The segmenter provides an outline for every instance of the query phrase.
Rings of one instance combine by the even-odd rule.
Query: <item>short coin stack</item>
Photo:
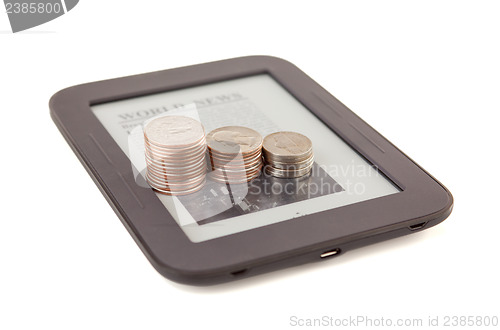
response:
[[[185,195],[200,190],[206,182],[207,165],[206,160],[206,140],[203,126],[197,121],[191,118],[182,116],[164,116],[153,119],[145,124],[144,128],[145,148],[145,153],[147,168],[147,181],[156,191],[168,195]]]
[[[289,132],[283,131],[270,134],[265,137],[263,143],[263,153],[265,164],[265,172],[270,175],[281,178],[295,178],[310,174],[314,161],[314,157],[311,140],[304,135],[294,132]]]
[[[254,130],[246,127],[238,126],[226,126],[214,130],[207,134],[207,142],[210,159],[210,164],[213,171],[210,174],[212,179],[219,182],[228,183],[245,183],[259,176],[262,166],[262,146],[263,140],[261,135]]]

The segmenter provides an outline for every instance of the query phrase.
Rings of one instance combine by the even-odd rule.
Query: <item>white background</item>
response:
[[[493,1],[263,1],[95,1],[85,0],[63,17],[23,33],[11,34],[6,14],[0,13],[0,79],[2,202],[0,224],[0,329],[198,329],[291,329],[290,317],[309,318],[331,317],[416,318],[455,316],[500,315],[498,254],[500,229],[498,212],[499,162],[498,152],[500,99],[500,3]],[[176,284],[161,277],[146,260],[50,119],[47,102],[54,92],[75,84],[252,54],[273,55],[287,59],[298,66],[448,187],[455,197],[455,210],[443,224],[423,232],[352,251],[332,261],[301,266],[219,286],[197,288]]]

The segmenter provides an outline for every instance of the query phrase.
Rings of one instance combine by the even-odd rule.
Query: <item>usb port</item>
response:
[[[420,222],[422,223],[418,223],[410,226],[408,228],[413,231],[421,229],[425,227],[427,223],[428,222]]]
[[[341,250],[338,248],[336,248],[331,250],[323,252],[320,256],[321,258],[325,258],[332,257],[340,253]]]

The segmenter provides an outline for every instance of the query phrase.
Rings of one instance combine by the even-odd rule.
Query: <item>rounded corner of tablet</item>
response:
[[[451,213],[453,209],[454,204],[454,200],[453,196],[449,190],[444,186],[440,183],[438,181],[438,183],[442,189],[442,193],[444,197],[445,197],[440,205],[439,209],[435,213],[438,214],[443,218],[442,221],[446,219]]]
[[[435,203],[429,204],[432,208],[428,210],[430,220],[427,221],[431,224],[425,227],[430,227],[438,224],[444,221],[450,216],[453,209],[454,203],[454,199],[450,191],[446,187],[436,180],[436,183],[440,188],[437,193],[432,194],[428,197],[432,199]]]
[[[64,100],[67,100],[69,95],[69,99],[71,99],[73,94],[75,90],[79,85],[75,86],[73,86],[62,89],[58,91],[51,96],[49,100],[49,107],[50,111],[52,114],[60,108],[62,108],[61,104],[67,102]]]

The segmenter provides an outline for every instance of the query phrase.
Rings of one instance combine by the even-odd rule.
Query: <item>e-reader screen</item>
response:
[[[144,124],[154,118],[161,116],[179,115],[195,119],[202,124],[206,133],[225,126],[241,126],[255,130],[264,137],[276,132],[286,131],[297,132],[312,140],[314,159],[310,173],[300,177],[284,178],[262,173],[246,183],[230,183],[211,180],[209,175],[202,188],[192,193],[176,196],[170,196],[156,192],[156,195],[192,242],[201,242],[339,207],[396,193],[401,190],[347,144],[267,73],[241,78],[100,104],[91,105],[92,111],[119,146],[128,157],[138,185],[150,189],[146,178],[147,164],[145,159]]]

